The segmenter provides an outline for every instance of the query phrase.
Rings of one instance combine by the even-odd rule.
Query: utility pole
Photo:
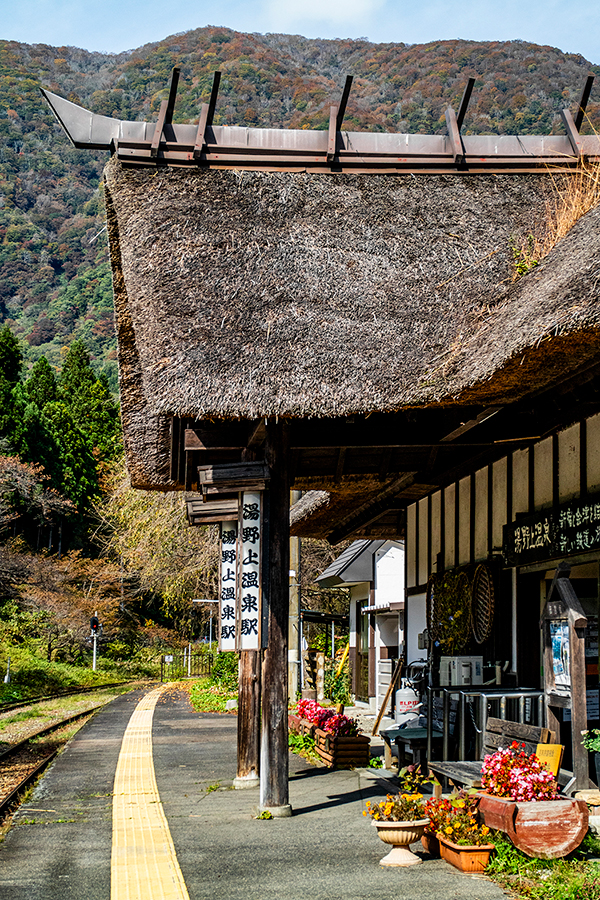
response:
[[[97,653],[97,637],[101,626],[99,622],[97,610],[96,610],[90,621],[91,633],[93,644],[93,671],[96,671]]]

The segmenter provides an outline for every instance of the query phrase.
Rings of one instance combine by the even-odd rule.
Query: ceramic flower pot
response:
[[[461,871],[467,873],[480,873],[484,871],[489,861],[490,854],[494,848],[493,844],[472,845],[466,846],[456,844],[444,837],[440,835],[439,841],[440,845],[440,850],[442,858]]]
[[[436,858],[440,858],[440,846],[439,839],[436,834],[428,831],[425,831],[421,838],[421,842],[425,851],[431,856]]]
[[[429,822],[429,818],[419,820],[403,822],[372,821],[372,825],[377,828],[378,836],[384,843],[393,845],[391,851],[380,860],[380,865],[389,866],[409,866],[422,863],[421,859],[409,850],[409,845],[422,838],[425,829]]]

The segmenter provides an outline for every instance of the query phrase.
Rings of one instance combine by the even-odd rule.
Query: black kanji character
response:
[[[235,600],[235,587],[223,587],[222,590],[222,594],[221,598],[223,601],[228,600]]]
[[[224,639],[235,638],[235,625],[224,625],[221,629],[221,638]]]
[[[235,528],[231,530],[223,531],[221,539],[222,539],[222,544],[235,544],[236,540],[236,533]]]
[[[235,619],[235,609],[231,606],[223,606],[221,613],[221,619],[226,620]]]
[[[226,572],[222,576],[222,583],[229,581],[235,581],[236,577],[235,570],[227,568]]]
[[[259,560],[259,556],[258,552],[254,551],[249,547],[247,557],[243,559],[243,564],[246,565],[258,564]]]
[[[256,520],[260,519],[260,511],[258,503],[252,503],[248,504],[243,504],[243,520]]]
[[[254,619],[242,619],[241,624],[241,634],[244,635],[258,634],[258,618]]]
[[[259,529],[255,525],[250,527],[244,528],[242,530],[242,538],[243,542],[255,543],[259,540],[260,536]]]
[[[235,563],[236,559],[236,550],[223,550],[222,553],[222,563]]]
[[[254,572],[244,572],[242,575],[242,588],[259,587],[258,578],[258,574],[255,570]]]
[[[258,597],[251,594],[247,594],[242,597],[241,608],[242,612],[251,612],[255,611],[258,612]]]

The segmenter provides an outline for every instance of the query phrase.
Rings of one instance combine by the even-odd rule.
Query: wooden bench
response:
[[[492,754],[500,747],[508,747],[514,740],[525,745],[525,749],[528,754],[535,753],[538,744],[556,744],[555,735],[547,728],[490,717],[487,721],[484,737],[482,755],[481,759],[474,761],[429,761],[429,768],[436,776],[447,779],[456,786],[463,786],[477,788],[481,787],[481,770],[483,759],[486,755]]]

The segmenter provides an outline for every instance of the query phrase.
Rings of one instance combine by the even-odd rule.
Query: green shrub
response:
[[[211,683],[231,691],[237,691],[238,685],[238,678],[239,664],[237,651],[227,651],[218,653],[214,662],[211,675]]]

